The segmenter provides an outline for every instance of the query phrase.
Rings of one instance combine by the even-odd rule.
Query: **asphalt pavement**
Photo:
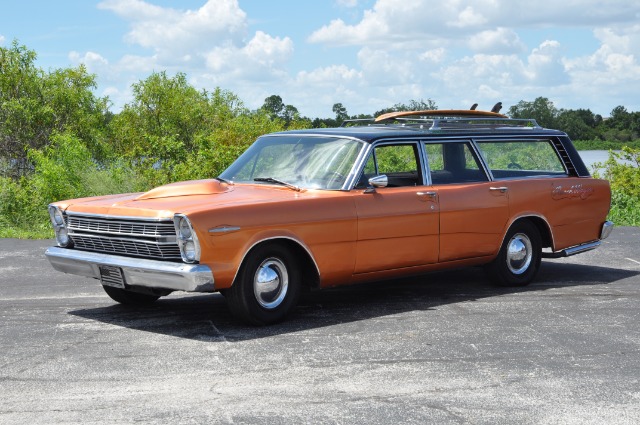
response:
[[[569,258],[544,260],[537,280],[527,288],[496,288],[489,283],[480,268],[469,268],[310,294],[285,323],[263,328],[247,327],[233,320],[222,295],[175,293],[146,308],[133,308],[114,304],[96,281],[53,271],[43,254],[52,242],[0,239],[0,424],[115,424],[120,423],[189,424],[640,424],[640,228],[616,228],[599,249]]]

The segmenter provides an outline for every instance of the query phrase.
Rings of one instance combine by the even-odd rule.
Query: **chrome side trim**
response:
[[[614,227],[614,223],[610,221],[606,221],[603,225],[602,227],[600,239],[602,240],[608,238],[611,233]]]
[[[127,257],[55,247],[51,247],[46,250],[45,255],[55,270],[76,275],[99,279],[100,275],[99,266],[104,265],[121,268],[127,284],[137,286],[166,289],[175,291],[200,292],[215,292],[213,273],[208,266],[199,264],[189,264],[174,262],[169,262]]]
[[[236,231],[241,230],[241,228],[237,226],[221,226],[209,229],[209,233],[219,234],[221,233],[232,232]]]

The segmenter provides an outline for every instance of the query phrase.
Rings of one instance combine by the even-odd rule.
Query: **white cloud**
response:
[[[526,47],[514,30],[502,27],[500,27],[493,30],[486,30],[474,35],[469,41],[469,45],[472,50],[476,52],[487,53],[499,53],[503,54],[520,53],[524,51]]]
[[[306,41],[296,37],[295,26],[285,27],[277,36],[268,33],[258,17],[248,17],[236,0],[201,0],[203,6],[195,10],[182,10],[150,4],[151,0],[103,0],[98,7],[116,14],[131,25],[123,39],[142,48],[118,58],[106,57],[92,51],[84,53],[71,52],[69,56],[73,63],[81,63],[110,83],[104,91],[120,105],[132,92],[124,86],[145,78],[153,71],[186,72],[195,86],[211,89],[215,85],[233,91],[251,108],[258,108],[267,96],[277,94],[308,116],[330,116],[333,103],[342,102],[350,113],[366,113],[413,99],[434,99],[440,107],[467,108],[476,101],[486,110],[499,100],[503,101],[506,108],[520,100],[543,96],[576,102],[561,107],[590,107],[589,102],[605,98],[633,109],[640,95],[640,3],[620,0],[609,0],[605,8],[596,0],[540,0],[535,7],[526,7],[512,0],[454,0],[447,2],[392,0],[361,2],[354,0],[333,0],[335,19],[317,25]],[[577,58],[572,50],[573,28],[588,28],[593,34],[582,46],[594,46]],[[359,20],[348,20],[359,12]]]
[[[309,38],[309,42],[333,45],[369,45],[402,41],[431,40],[463,40],[475,33],[506,28],[516,29],[548,27],[553,25],[565,27],[590,27],[599,25],[603,22],[617,22],[621,24],[632,25],[640,19],[640,4],[626,0],[608,0],[604,6],[600,0],[539,0],[534,7],[525,6],[520,2],[509,0],[460,0],[449,2],[435,2],[427,0],[378,0],[371,9],[364,11],[361,21],[350,26],[341,19],[337,19],[313,32]]]
[[[458,14],[455,18],[448,23],[450,26],[463,28],[472,27],[479,27],[484,24],[489,20],[480,12],[476,10],[471,6],[468,6]]]
[[[605,87],[619,87],[623,92],[631,86],[640,84],[640,64],[637,59],[640,52],[640,25],[625,29],[600,28],[593,31],[596,38],[600,40],[600,47],[593,54],[581,57],[565,59],[566,66],[575,78],[577,83],[592,88],[600,86]]]
[[[131,23],[131,28],[125,38],[128,42],[169,54],[203,48],[230,41],[239,42],[242,38],[246,30],[246,13],[240,9],[237,0],[208,0],[199,10],[180,10],[160,7],[141,0],[106,0],[98,4],[99,8],[110,10]]]
[[[240,48],[230,45],[215,48],[205,55],[207,69],[217,74],[227,74],[226,79],[230,78],[267,79],[276,74],[281,73],[280,64],[286,62],[293,52],[293,41],[288,38],[273,37],[259,30],[253,38],[244,46]]]
[[[368,83],[374,86],[391,85],[396,85],[403,84],[414,81],[413,74],[414,64],[412,60],[389,52],[385,50],[376,50],[366,47],[358,53],[358,61],[362,69],[364,76]]]
[[[84,64],[87,69],[89,73],[103,73],[107,71],[109,66],[108,60],[99,54],[91,51],[87,52],[83,55],[75,51],[71,51],[68,56],[72,63],[79,64]]]
[[[149,73],[155,70],[158,70],[159,65],[157,56],[124,55],[118,62],[115,68],[120,72],[133,73]]]
[[[296,78],[296,82],[298,85],[303,87],[307,85],[319,86],[321,87],[356,84],[362,77],[362,73],[356,70],[343,65],[333,65],[327,67],[319,68],[309,71],[303,71],[299,72]]]
[[[551,86],[564,84],[569,82],[569,77],[562,62],[559,42],[546,40],[540,46],[532,51],[528,58],[528,65],[527,74],[529,78],[529,84],[540,86]]]
[[[422,61],[434,63],[441,63],[445,59],[446,53],[444,48],[440,47],[435,49],[428,50],[421,54],[420,53],[419,59]]]
[[[3,35],[0,35],[0,44],[4,44],[5,38]]]

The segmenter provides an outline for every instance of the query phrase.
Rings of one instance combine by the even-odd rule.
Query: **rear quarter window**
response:
[[[547,140],[525,140],[515,141],[485,141],[477,142],[478,149],[495,179],[506,178],[511,178],[566,175],[566,170],[552,143]]]

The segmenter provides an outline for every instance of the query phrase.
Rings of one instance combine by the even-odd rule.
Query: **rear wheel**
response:
[[[539,269],[541,258],[541,237],[538,229],[531,221],[523,220],[514,224],[508,231],[497,257],[490,263],[485,268],[492,280],[497,284],[501,286],[524,286],[529,284],[535,277]]]
[[[227,291],[226,297],[232,314],[244,322],[255,325],[265,325],[282,321],[296,304],[300,295],[301,275],[295,256],[291,251],[281,244],[269,244],[256,247],[247,256],[234,283]]]
[[[161,297],[159,296],[150,294],[146,294],[129,291],[119,288],[108,286],[103,285],[104,291],[108,294],[110,298],[119,303],[129,305],[147,305],[152,303]]]

